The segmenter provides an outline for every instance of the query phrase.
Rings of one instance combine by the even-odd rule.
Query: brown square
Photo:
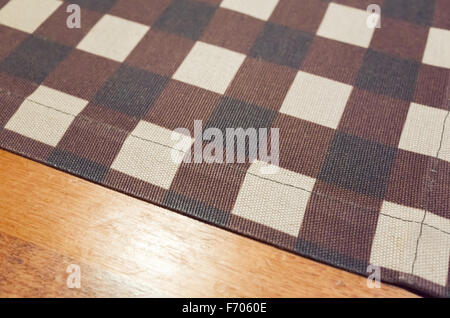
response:
[[[329,146],[334,134],[334,130],[323,126],[282,114],[278,115],[271,127],[279,129],[279,155],[280,167],[315,178],[317,178]]]
[[[246,54],[250,49],[265,24],[261,21],[249,16],[221,8],[219,8],[209,23],[202,35],[200,40],[209,43]]]
[[[447,110],[447,86],[449,82],[450,74],[450,70],[430,65],[421,64],[417,78],[414,96],[414,102],[425,105]]]
[[[6,129],[0,129],[0,144],[1,148],[29,157],[37,161],[43,162],[50,154],[54,148],[54,147],[48,145],[24,136],[22,135]]]
[[[276,246],[286,249],[294,249],[297,241],[297,237],[292,236],[288,234],[277,230],[265,225],[244,218],[234,214],[231,214],[228,226],[233,230],[248,236],[256,238],[256,239],[270,242]]]
[[[408,113],[409,107],[409,103],[405,101],[363,90],[354,87],[348,101],[339,125],[338,129],[352,135],[367,139],[393,147],[397,147],[400,139],[404,123]]]
[[[115,15],[123,18],[143,24],[151,26],[168,6],[171,2],[171,0],[154,0],[150,1],[146,0],[118,0],[114,7],[110,10],[109,14]]]
[[[303,64],[301,70],[324,77],[348,84],[353,85],[360,68],[361,67],[366,50],[363,48],[348,44],[316,36],[313,41]]]
[[[84,116],[78,116],[72,123],[58,144],[57,148],[77,155],[93,162],[101,164],[109,167],[120,150],[123,143],[128,135],[127,131],[96,121]]]
[[[328,4],[326,1],[320,0],[310,0],[306,1],[290,0],[281,0],[278,4],[270,18],[270,21],[287,26],[291,28],[316,33],[317,30],[325,14]]]
[[[156,204],[162,204],[162,203],[167,192],[167,190],[159,187],[155,185],[133,177],[118,171],[110,169],[107,174],[104,180],[102,181],[104,185],[116,190],[123,192],[136,197],[144,199]]]
[[[101,87],[104,82],[108,79],[119,66],[121,64],[108,59],[107,59],[88,53],[77,50],[73,50],[71,54],[62,62],[55,69],[44,82],[44,85],[87,100],[90,100]]]
[[[70,14],[66,12],[67,5],[61,5],[34,33],[50,39],[54,41],[68,46],[75,47],[97,22],[102,16],[102,14],[82,7],[80,11],[81,23],[81,28],[67,28],[67,19]]]
[[[21,42],[25,40],[28,34],[12,28],[6,26],[0,25],[0,61],[7,57]]]
[[[391,170],[391,174],[387,190],[385,196],[385,200],[398,204],[416,208],[423,209],[426,203],[428,175],[430,173],[432,165],[432,158],[420,154],[399,149],[397,151],[395,159]]]
[[[0,93],[15,96],[24,99],[30,95],[37,87],[36,83],[31,82],[26,79],[20,77],[16,77],[0,71]]]
[[[378,212],[382,205],[383,199],[370,195],[368,195],[358,192],[353,191],[339,185],[318,179],[315,184],[313,191],[313,194],[324,198],[316,198],[320,201],[336,201],[331,204],[347,205],[351,205],[363,212],[367,211]]]
[[[317,253],[316,257],[320,257],[333,261],[336,265],[365,271],[365,266],[369,262],[372,244],[376,229],[379,211],[382,203],[382,199],[377,199],[350,191],[331,184],[318,180],[315,185],[303,221],[299,236],[299,250],[308,250],[308,246],[312,247],[311,253]]]
[[[369,5],[372,4],[376,4],[380,6],[381,7],[385,1],[386,0],[333,0],[333,2],[340,4],[349,6],[357,8],[364,10],[366,10]]]
[[[194,124],[194,120],[199,120],[203,121],[203,125],[205,125],[210,115],[220,99],[220,95],[188,84],[172,80],[165,88],[160,96],[144,118],[144,120],[151,122],[163,127],[173,130],[177,128],[187,128],[193,135]]]
[[[225,212],[231,212],[235,201],[237,197],[242,183],[245,177],[246,171],[248,164],[215,163],[183,163],[180,167],[171,185],[170,190],[190,199]]]
[[[439,28],[450,30],[450,11],[448,8],[448,0],[435,0],[434,9],[434,17],[433,19],[432,26]],[[449,274],[449,278],[450,280],[450,276]]]
[[[276,110],[280,109],[284,99],[296,75],[297,71],[289,67],[270,63],[249,57],[247,57],[224,95],[226,95],[245,102],[262,106]]]
[[[0,129],[4,127],[18,109],[23,102],[24,101],[24,97],[20,97],[13,95],[9,92],[3,90],[0,86],[0,103],[1,107],[0,118]]]
[[[88,104],[78,116],[78,117],[82,117],[87,118],[95,122],[104,127],[114,127],[120,130],[127,132],[131,132],[135,127],[138,123],[139,119],[108,107],[97,105],[92,102]]]
[[[397,57],[415,60],[421,62],[428,36],[428,29],[427,27],[397,19],[392,19],[384,16],[381,21],[381,28],[376,28],[374,32],[370,47],[377,50]]]
[[[151,72],[171,77],[186,57],[194,44],[192,40],[169,33],[155,29],[151,29],[144,37],[126,60],[126,63]]]

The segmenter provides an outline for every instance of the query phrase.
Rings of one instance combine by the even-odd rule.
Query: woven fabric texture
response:
[[[381,280],[412,288],[428,295],[448,297],[450,293],[450,133],[449,104],[450,46],[450,2],[445,0],[71,0],[0,0],[0,147],[100,184],[293,252],[366,276],[369,264],[381,268]],[[194,142],[195,121],[201,121],[203,128],[214,128],[225,135],[227,128],[279,128],[279,169],[274,174],[263,174],[261,168],[271,166],[260,159],[241,163],[178,162],[171,159],[174,149],[184,156],[201,153],[209,144]],[[81,28],[68,28],[68,4],[78,4],[81,8]],[[374,12],[366,10],[371,3],[380,6],[380,27],[368,27]],[[193,135],[177,131],[183,127]]]

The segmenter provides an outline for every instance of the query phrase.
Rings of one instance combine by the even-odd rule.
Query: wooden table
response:
[[[0,151],[0,297],[66,297],[127,296],[144,297],[149,296],[174,297],[414,297],[415,295],[403,289],[383,283],[381,289],[371,289],[367,287],[365,278],[304,258],[206,224],[105,188],[7,152]],[[81,273],[81,288],[68,288],[66,283],[69,273],[65,272],[71,263],[79,266]]]

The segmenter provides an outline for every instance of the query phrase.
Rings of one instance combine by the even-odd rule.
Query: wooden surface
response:
[[[91,183],[7,152],[0,151],[0,297],[13,297],[145,296],[178,297],[414,297],[410,292],[384,283],[381,289],[368,289],[365,278],[312,261],[255,241],[217,228]],[[66,286],[66,269],[69,264],[79,265],[81,270],[81,289],[71,289]]]

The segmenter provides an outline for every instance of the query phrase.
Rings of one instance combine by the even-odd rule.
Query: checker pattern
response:
[[[0,0],[0,147],[96,182],[214,224],[366,276],[368,264],[381,266],[383,280],[436,296],[450,296],[450,6],[447,0],[152,0],[70,0]],[[206,127],[280,128],[280,167],[274,175],[261,175],[261,169],[269,164],[259,161],[238,164],[202,163],[174,163],[170,157],[173,150],[188,155],[199,152],[189,135],[177,134],[177,142],[172,139],[172,131],[181,126],[193,131],[193,120],[201,120]],[[82,29],[67,29],[65,6],[74,2],[81,6]],[[368,15],[365,9],[371,2],[381,5],[381,28],[370,29],[365,25]]]

